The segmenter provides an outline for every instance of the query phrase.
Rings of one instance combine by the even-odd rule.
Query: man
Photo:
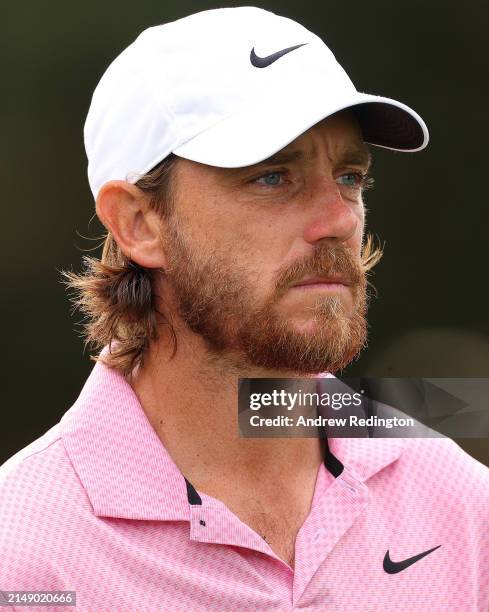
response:
[[[449,440],[276,438],[241,438],[237,432],[236,407],[239,378],[304,378],[314,384],[318,375],[339,372],[366,344],[366,274],[381,255],[365,237],[364,190],[369,184],[370,153],[366,143],[404,151],[422,150],[429,140],[425,124],[415,112],[397,101],[359,93],[322,41],[295,22],[251,6],[202,12],[172,23],[146,30],[107,70],[94,93],[85,128],[89,178],[99,217],[109,231],[101,261],[89,258],[83,275],[66,274],[87,317],[87,340],[104,349],[77,402],[50,431],[6,462],[0,470],[1,555],[0,586],[4,591],[75,591],[79,611],[189,610],[485,611],[489,610],[488,470]],[[12,597],[9,608],[21,609]]]

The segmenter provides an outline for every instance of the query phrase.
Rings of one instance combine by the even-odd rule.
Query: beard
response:
[[[332,247],[323,243],[318,245],[313,255],[296,262],[280,273],[269,298],[260,303],[255,300],[253,271],[244,269],[232,261],[232,248],[225,254],[204,253],[194,247],[173,218],[169,224],[167,248],[168,264],[165,276],[173,291],[179,316],[189,328],[203,339],[210,354],[222,358],[237,355],[241,366],[254,366],[266,369],[291,371],[300,374],[333,373],[342,369],[355,358],[366,344],[367,334],[367,284],[365,267],[360,259],[355,257],[350,250],[341,245]],[[347,305],[340,295],[320,292],[307,309],[307,325],[301,329],[277,309],[277,303],[292,285],[307,276],[328,276],[340,274],[348,280],[353,307]],[[313,329],[309,324],[313,318]]]

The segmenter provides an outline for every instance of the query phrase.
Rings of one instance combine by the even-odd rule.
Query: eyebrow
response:
[[[301,149],[297,150],[283,150],[254,165],[257,167],[262,167],[268,165],[277,165],[300,161],[305,161],[314,159],[315,155],[310,153],[306,153]],[[367,147],[354,146],[347,149],[342,152],[337,161],[338,164],[348,164],[365,166],[368,171],[372,162],[372,155],[370,151]]]
[[[360,165],[365,166],[368,171],[372,163],[372,155],[369,149],[365,146],[363,147],[355,147],[345,150],[342,154],[338,163],[347,164]]]

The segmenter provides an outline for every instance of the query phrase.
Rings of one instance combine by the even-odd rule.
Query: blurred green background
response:
[[[397,98],[414,108],[427,122],[432,139],[428,149],[418,154],[396,153],[373,147],[375,188],[366,194],[370,230],[385,243],[385,255],[372,280],[380,293],[371,306],[369,349],[343,373],[347,376],[442,377],[489,377],[489,343],[487,261],[489,214],[487,202],[488,73],[487,17],[484,3],[411,2],[296,2],[281,0],[255,4],[299,21],[325,39],[359,90]],[[74,326],[82,315],[72,316],[58,270],[80,267],[82,252],[99,244],[76,235],[99,237],[101,228],[93,217],[94,205],[88,184],[82,130],[93,90],[109,63],[144,29],[203,9],[236,5],[228,2],[151,1],[127,2],[64,2],[52,0],[48,3],[30,1],[2,6],[1,63],[1,196],[4,215],[2,271],[3,347],[0,463],[55,424],[77,396],[92,366]],[[456,440],[475,457],[489,465],[489,441],[485,439]]]

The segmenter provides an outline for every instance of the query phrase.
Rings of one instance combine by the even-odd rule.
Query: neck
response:
[[[240,365],[239,359],[232,356],[217,356],[209,352],[200,336],[184,330],[178,335],[177,353],[170,359],[173,347],[169,337],[162,337],[149,350],[142,367],[133,373],[129,380],[149,421],[178,468],[196,488],[205,491],[220,482],[232,482],[238,486],[253,486],[257,491],[262,483],[264,492],[275,479],[283,485],[298,486],[304,476],[317,468],[324,458],[324,441],[318,438],[243,438],[239,436],[237,416],[238,378],[311,378],[311,386],[315,377],[282,370],[274,371]]]

